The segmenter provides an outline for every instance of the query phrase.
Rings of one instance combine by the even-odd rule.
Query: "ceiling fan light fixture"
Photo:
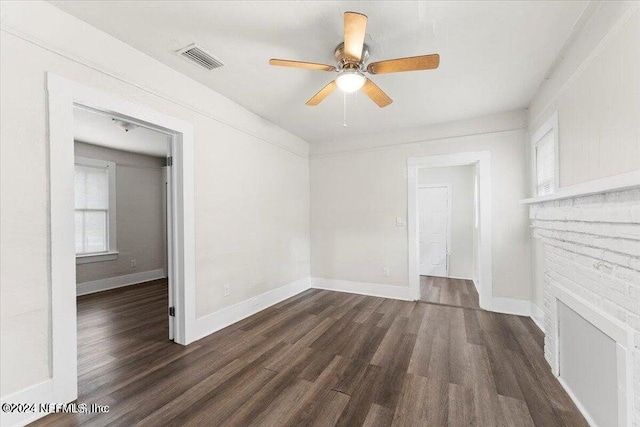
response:
[[[304,104],[315,107],[325,99],[338,88],[345,93],[352,93],[362,89],[365,95],[381,108],[386,107],[394,101],[370,79],[362,73],[379,74],[438,69],[440,58],[438,54],[433,54],[399,58],[374,62],[366,64],[369,59],[369,46],[365,43],[367,22],[367,16],[358,12],[344,12],[344,41],[336,46],[334,50],[334,57],[338,65],[334,66],[323,64],[272,58],[269,62],[269,65],[299,68],[332,72],[338,71],[337,77],[332,80],[321,89]],[[346,97],[344,105],[346,109]]]
[[[366,81],[366,77],[362,73],[356,69],[345,69],[338,75],[335,81],[339,89],[346,93],[352,93],[357,91],[362,88]]]

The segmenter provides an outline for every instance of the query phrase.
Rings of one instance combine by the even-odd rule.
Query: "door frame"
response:
[[[173,157],[172,186],[172,212],[170,229],[175,237],[171,242],[173,268],[170,268],[175,292],[175,342],[185,345],[195,340],[195,237],[194,182],[194,128],[191,124],[48,72],[47,77],[50,195],[50,230],[51,308],[51,376],[54,402],[69,402],[77,399],[77,351],[76,286],[74,232],[74,143],[73,134],[74,108],[79,106],[103,112],[171,135],[170,152]]]
[[[427,188],[439,188],[443,187],[447,188],[447,221],[446,242],[447,246],[446,251],[446,275],[445,277],[449,278],[450,262],[451,240],[451,217],[452,213],[451,192],[451,184],[447,183],[441,184],[428,184],[422,185],[418,184],[418,194],[420,189]],[[418,214],[418,221],[417,226],[418,240],[420,231],[419,226],[420,222],[419,213]],[[420,254],[418,251],[418,261]],[[419,201],[419,195],[418,197],[418,203]],[[419,261],[418,263],[418,269],[419,267]]]
[[[407,157],[408,231],[408,256],[409,288],[415,300],[419,300],[420,296],[419,253],[418,216],[418,171],[423,168],[475,165],[479,183],[479,227],[477,249],[479,271],[477,279],[474,276],[474,282],[479,294],[479,304],[482,309],[492,310],[492,255],[491,251],[492,241],[492,210],[490,156],[490,151],[482,151],[478,152],[465,152],[419,157]]]

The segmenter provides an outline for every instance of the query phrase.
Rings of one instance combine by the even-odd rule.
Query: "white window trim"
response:
[[[553,190],[551,194],[555,194],[559,188],[559,144],[558,121],[558,113],[556,110],[533,134],[531,138],[531,159],[532,181],[532,190],[534,194],[534,198],[538,196],[537,191],[537,166],[536,149],[538,145],[549,132],[553,133],[554,170],[554,177]]]
[[[101,253],[83,254],[76,254],[76,263],[77,265],[97,262],[110,261],[116,260],[118,257],[119,251],[111,251]]]
[[[75,165],[99,167],[107,169],[108,184],[109,204],[107,229],[108,249],[106,252],[80,254],[76,254],[76,264],[84,264],[89,263],[115,260],[118,256],[117,245],[116,203],[116,163],[104,160],[75,156]]]

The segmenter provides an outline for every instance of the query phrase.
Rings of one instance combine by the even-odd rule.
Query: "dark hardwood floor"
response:
[[[479,296],[474,284],[471,280],[449,278],[428,276],[420,276],[420,300],[426,302],[448,305],[467,308],[479,308]]]
[[[110,404],[109,414],[52,414],[34,424],[39,425],[144,426],[446,426],[587,426],[583,418],[551,373],[542,353],[543,335],[529,318],[419,302],[407,302],[320,290],[309,290],[185,347],[167,341],[167,292],[165,283],[153,283],[78,298],[79,380],[79,403]]]

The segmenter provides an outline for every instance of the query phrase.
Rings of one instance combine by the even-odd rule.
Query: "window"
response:
[[[558,185],[557,179],[558,175],[557,164],[557,125],[558,121],[556,112],[549,120],[542,125],[534,135],[532,139],[533,153],[535,172],[534,179],[537,196],[549,195],[554,193]]]
[[[552,194],[554,191],[555,180],[554,161],[554,145],[553,132],[549,131],[536,145],[535,149],[536,167],[536,180],[537,196]]]
[[[115,163],[101,160],[76,157],[75,164],[75,248],[78,263],[116,259],[115,186]]]

